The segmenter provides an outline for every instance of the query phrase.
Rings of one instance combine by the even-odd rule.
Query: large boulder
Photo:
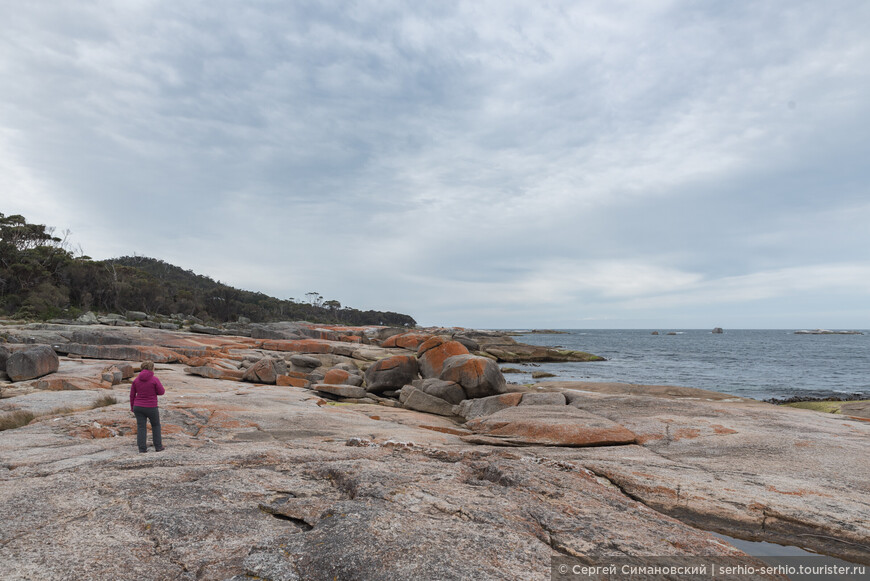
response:
[[[426,393],[420,389],[412,385],[405,385],[400,392],[400,401],[406,408],[433,414],[445,416],[453,416],[453,405],[442,399]]]
[[[484,357],[469,355],[456,355],[446,359],[439,377],[443,380],[455,382],[462,386],[468,398],[477,398],[500,394],[507,392],[507,383],[496,362]]]
[[[338,385],[346,385],[361,386],[364,378],[358,373],[352,373],[344,369],[333,368],[326,373],[322,381],[323,384]]]
[[[382,392],[388,390],[397,390],[412,382],[418,376],[418,363],[414,356],[398,355],[380,360],[372,364],[365,372],[366,388],[368,392]]]
[[[443,368],[444,363],[448,358],[459,355],[465,355],[469,354],[468,349],[463,345],[457,341],[453,341],[441,336],[434,336],[427,340],[419,346],[417,355],[420,367],[421,376],[425,378],[438,378]]]
[[[244,373],[243,380],[257,383],[276,384],[278,375],[287,375],[286,363],[282,360],[267,357],[260,360],[249,367]]]
[[[215,335],[220,335],[225,334],[223,330],[215,327],[207,326],[199,324],[192,324],[189,328],[190,331],[194,333],[206,334]]]
[[[431,335],[410,332],[391,336],[381,343],[381,346],[387,348],[403,348],[411,350],[417,350],[420,345],[429,339]]]
[[[456,405],[466,399],[466,394],[460,385],[451,381],[446,381],[435,378],[430,378],[426,379],[414,381],[413,385],[425,393],[443,400],[451,404]]]
[[[6,371],[6,364],[8,357],[9,359],[10,354],[9,350],[4,346],[0,345],[0,371]]]
[[[299,355],[292,355],[289,359],[291,364],[295,367],[313,369],[322,366],[320,359],[310,355],[297,354]]]
[[[541,392],[539,393],[532,392],[523,394],[522,400],[520,401],[519,405],[523,406],[534,405],[567,405],[566,397],[563,393],[557,392]]]
[[[562,446],[577,447],[628,444],[636,442],[636,435],[625,427],[606,418],[567,405],[533,405],[527,406],[506,408],[489,415],[468,421],[465,426],[477,434],[487,437],[484,442],[494,444]]]
[[[128,361],[139,361],[150,360],[156,363],[174,363],[184,360],[184,356],[174,350],[154,345],[86,345],[78,343],[63,343],[54,345],[54,350],[60,353],[75,355],[86,358]]]
[[[366,396],[367,392],[365,388],[357,386],[347,385],[325,384],[316,384],[311,387],[317,391],[339,397],[354,399],[360,399]]]
[[[467,399],[455,406],[454,413],[468,420],[489,415],[506,408],[517,406],[522,399],[524,394],[520,392],[516,392],[475,399]]]
[[[34,379],[57,371],[59,367],[59,358],[51,347],[44,345],[40,345],[10,354],[6,362],[6,373],[13,382]]]

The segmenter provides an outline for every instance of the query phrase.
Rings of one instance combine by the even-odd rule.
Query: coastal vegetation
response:
[[[254,322],[293,320],[352,325],[381,324],[395,326],[413,326],[417,323],[411,316],[398,313],[343,307],[338,300],[326,300],[317,292],[308,292],[304,301],[276,298],[257,292],[242,290],[154,258],[130,256],[98,261],[71,247],[67,231],[59,238],[52,227],[27,222],[25,216],[0,214],[0,315],[14,318],[47,320],[58,318],[72,319],[87,311],[108,312],[142,311],[152,315],[179,313],[208,321],[229,322],[244,316]]]

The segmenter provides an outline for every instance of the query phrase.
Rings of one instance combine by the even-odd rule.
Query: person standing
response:
[[[142,362],[140,373],[132,383],[130,393],[130,400],[131,410],[135,415],[137,423],[137,443],[140,454],[147,452],[147,437],[146,422],[150,420],[153,442],[156,452],[164,451],[162,443],[158,403],[158,396],[163,395],[165,390],[160,381],[154,373],[154,362],[149,360]]]

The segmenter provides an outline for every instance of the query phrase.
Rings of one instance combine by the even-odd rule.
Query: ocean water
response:
[[[604,362],[574,363],[544,363],[532,365],[501,365],[523,369],[524,373],[505,375],[509,382],[520,383],[548,380],[532,380],[531,373],[535,371],[549,372],[558,376],[550,380],[609,381],[629,383],[696,387],[755,399],[784,398],[795,396],[826,397],[859,394],[865,399],[870,398],[870,334],[858,335],[796,335],[793,330],[725,330],[724,334],[714,334],[709,330],[660,330],[661,335],[651,335],[652,330],[585,330],[566,330],[567,334],[531,334],[515,337],[519,342],[585,351],[607,358]]]

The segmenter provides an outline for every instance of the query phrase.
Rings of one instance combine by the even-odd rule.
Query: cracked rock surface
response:
[[[605,446],[545,446],[547,405],[518,406],[487,421],[488,435],[474,432],[459,419],[373,404],[328,404],[310,389],[206,378],[184,373],[184,364],[160,363],[155,371],[168,391],[160,400],[165,452],[138,454],[126,383],[94,390],[29,392],[0,400],[2,408],[50,412],[25,426],[0,432],[0,546],[4,579],[208,579],[242,581],[300,579],[549,579],[551,557],[700,555],[734,557],[744,554],[700,528],[714,529],[731,535],[803,546],[860,562],[869,563],[870,468],[865,461],[870,425],[858,420],[737,399],[698,390],[548,383],[548,391],[564,393],[566,416],[590,419],[605,427],[620,426],[631,436]],[[115,405],[86,410],[90,400],[109,393],[119,400]],[[474,443],[471,437],[510,440],[514,447]],[[508,418],[515,432],[499,432]],[[84,364],[61,360],[61,368]]]

